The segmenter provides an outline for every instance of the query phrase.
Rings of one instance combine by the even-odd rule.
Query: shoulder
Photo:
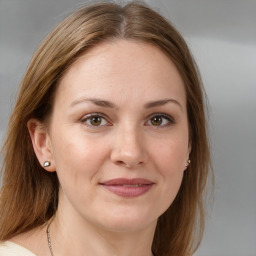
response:
[[[0,256],[39,256],[48,255],[49,251],[49,247],[48,247],[46,230],[45,230],[44,226],[41,226],[26,232],[17,235],[11,238],[7,241],[3,242],[0,241]]]
[[[35,256],[35,254],[34,254],[25,248],[13,242],[10,241],[0,242],[0,255],[3,256],[18,256],[16,255],[23,256]]]

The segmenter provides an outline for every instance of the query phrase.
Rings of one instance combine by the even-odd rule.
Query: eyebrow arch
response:
[[[84,102],[90,102],[98,106],[104,107],[117,109],[117,106],[112,102],[106,100],[95,98],[82,98],[77,100],[76,100],[71,103],[71,107]],[[179,106],[183,112],[182,106],[179,102],[173,99],[162,99],[164,100],[159,100],[146,103],[144,106],[146,109],[151,108],[159,106],[162,106],[170,102],[175,104]]]
[[[90,102],[98,106],[112,108],[117,108],[115,104],[109,101],[104,100],[95,98],[82,98],[77,100],[76,100],[71,103],[71,107],[72,107],[78,104],[85,102]]]
[[[179,102],[173,99],[162,99],[164,100],[159,100],[150,102],[145,104],[144,107],[146,108],[150,108],[160,106],[162,106],[170,102],[175,104],[179,106],[183,112],[182,106]]]

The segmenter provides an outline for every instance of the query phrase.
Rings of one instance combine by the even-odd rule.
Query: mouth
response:
[[[155,183],[149,180],[140,178],[138,179],[130,179],[120,178],[118,179],[114,179],[106,181],[98,184],[102,186],[109,191],[119,196],[127,198],[131,198],[140,196],[146,193],[152,188]]]

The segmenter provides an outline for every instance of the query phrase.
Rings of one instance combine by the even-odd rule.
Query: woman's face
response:
[[[125,40],[118,40],[113,42],[106,42],[97,46],[76,61],[67,71],[59,83],[54,104],[52,116],[47,139],[52,158],[52,164],[55,168],[60,182],[60,196],[59,209],[69,218],[78,217],[91,224],[108,229],[121,231],[139,229],[156,224],[157,219],[172,203],[179,189],[189,154],[189,143],[185,93],[183,81],[173,63],[157,47],[144,43]]]

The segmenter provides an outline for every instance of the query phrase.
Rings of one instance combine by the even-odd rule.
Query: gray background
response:
[[[201,256],[256,256],[256,160],[256,1],[250,0],[161,0],[156,1],[146,1],[171,20],[180,31],[186,39],[200,68],[210,103],[210,130],[212,145],[213,161],[216,179],[216,184],[213,203],[209,208],[206,231],[202,244],[196,255]],[[2,143],[9,115],[13,106],[18,85],[23,76],[29,61],[39,43],[57,23],[73,10],[80,6],[85,1],[75,0],[0,0],[0,143]]]

